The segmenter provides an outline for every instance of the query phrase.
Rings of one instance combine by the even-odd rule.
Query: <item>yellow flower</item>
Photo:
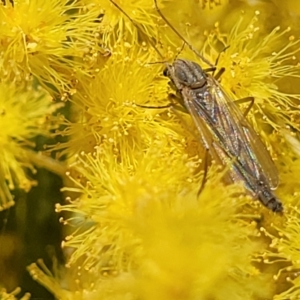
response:
[[[262,209],[257,202],[245,197],[239,197],[243,189],[237,185],[223,187],[221,175],[213,164],[209,170],[204,190],[197,198],[203,177],[203,151],[197,131],[190,116],[174,110],[148,109],[142,106],[159,106],[168,104],[168,94],[172,92],[162,74],[164,64],[157,63],[165,56],[174,58],[174,36],[164,38],[164,33],[169,31],[159,19],[151,3],[142,0],[136,4],[130,1],[118,4],[131,16],[138,28],[109,2],[99,4],[105,14],[99,30],[104,34],[103,41],[112,47],[110,57],[105,61],[96,61],[93,67],[93,77],[87,77],[81,71],[76,73],[76,92],[72,98],[74,108],[71,120],[56,119],[58,123],[66,126],[65,130],[57,133],[69,136],[69,141],[55,148],[71,156],[69,178],[74,183],[62,191],[69,193],[68,204],[56,207],[58,212],[66,211],[72,214],[69,219],[61,218],[61,222],[75,228],[64,240],[63,247],[71,252],[67,265],[71,279],[67,289],[61,288],[59,279],[43,274],[35,264],[29,268],[35,279],[52,291],[58,298],[77,299],[202,299],[210,298],[250,299],[271,298],[276,285],[274,274],[278,273],[281,267],[275,264],[266,269],[269,260],[258,260],[275,254],[268,246],[269,237],[285,263],[293,261],[286,250],[275,245],[277,234],[288,234],[289,227],[284,231],[285,218]],[[262,123],[263,118],[276,129],[283,123],[298,126],[295,121],[288,118],[290,112],[296,117],[296,95],[286,92],[280,92],[272,79],[281,79],[285,76],[297,77],[298,68],[286,59],[293,57],[297,41],[291,38],[283,42],[287,30],[280,34],[277,29],[258,38],[257,14],[244,28],[242,18],[229,34],[221,34],[218,25],[208,37],[203,53],[214,61],[228,43],[231,47],[220,55],[219,65],[227,67],[227,71],[222,78],[222,85],[235,97],[253,96],[257,98],[252,119],[255,126]],[[281,191],[288,203],[297,203],[298,199],[291,199],[292,185],[285,185],[288,175],[298,175],[298,157],[290,156],[283,161],[282,169],[288,171]],[[198,12],[191,9],[200,5],[195,2],[184,2],[182,10],[191,13],[192,28],[200,21],[194,17]],[[162,4],[162,12],[170,10],[170,22],[178,21],[171,9],[180,5],[169,1]],[[160,49],[168,49],[160,55],[151,48],[153,43]],[[183,28],[187,16],[179,16],[179,28]],[[185,49],[179,54],[188,58],[193,55]],[[95,2],[83,1],[85,7],[94,7]],[[279,153],[285,149],[280,142],[276,143]],[[285,281],[282,288],[287,290],[288,286]],[[291,215],[287,204],[287,216]],[[192,41],[196,36],[191,31]]]
[[[289,125],[299,130],[299,94],[294,93],[294,88],[289,86],[289,82],[297,83],[296,79],[300,78],[299,66],[295,60],[295,56],[299,48],[299,41],[292,36],[289,36],[290,28],[281,31],[279,26],[275,27],[271,32],[267,34],[260,28],[259,17],[260,12],[256,12],[255,15],[249,23],[245,25],[245,17],[241,16],[229,34],[222,33],[217,23],[215,29],[208,35],[203,52],[215,62],[219,54],[218,67],[225,67],[225,72],[221,79],[222,84],[230,95],[235,99],[251,96],[255,98],[255,105],[249,115],[253,124],[257,129],[257,123],[263,122],[269,124],[274,128],[278,130],[284,125]]]
[[[178,194],[171,197],[167,205],[159,199],[154,199],[143,207],[143,211],[132,220],[132,230],[137,232],[141,242],[141,248],[139,254],[139,266],[136,277],[136,288],[143,299],[204,299],[211,296],[215,299],[223,299],[227,296],[231,299],[250,299],[259,295],[266,297],[273,282],[263,288],[265,278],[251,266],[250,256],[259,244],[251,243],[248,238],[256,232],[249,226],[243,226],[235,216],[233,207],[238,208],[243,202],[232,203],[234,198],[228,188],[227,193],[222,192],[223,187],[215,176],[207,185],[197,202],[192,194]],[[234,251],[238,246],[239,252]]]
[[[152,2],[147,0],[137,0],[139,1],[130,0],[114,1],[131,19],[131,20],[118,8],[109,0],[83,0],[82,2],[88,5],[96,5],[101,7],[101,11],[104,16],[100,26],[104,34],[103,39],[104,43],[110,48],[122,41],[126,41],[130,43],[138,43],[138,36],[141,33],[137,27],[141,28],[148,38],[152,38],[157,36],[157,17]]]
[[[273,268],[274,274],[273,278],[277,281],[274,299],[278,300],[289,299],[296,299],[300,297],[299,289],[300,285],[298,274],[300,257],[299,254],[300,241],[299,237],[300,231],[299,213],[300,193],[299,195],[300,184],[298,179],[299,175],[300,165],[299,155],[293,151],[292,147],[298,146],[286,133],[285,135],[292,144],[287,144],[286,140],[277,141],[277,145],[279,145],[282,152],[280,159],[281,171],[280,175],[281,179],[284,184],[279,195],[284,196],[285,202],[285,212],[282,220],[274,220],[268,224],[262,224],[261,230],[267,237],[269,241],[269,247],[263,251],[261,258],[263,263]]]
[[[162,47],[173,46],[177,38],[169,29],[159,15],[154,5],[154,1],[142,0],[137,1],[127,0],[114,0],[115,5],[109,0],[83,0],[82,2],[88,5],[94,4],[99,5],[104,16],[101,25],[104,44],[110,48],[122,41],[126,41],[132,44],[143,42],[157,44]],[[223,10],[228,2],[227,0],[221,2],[212,0],[205,0],[201,1],[187,1],[181,2],[177,1],[157,1],[158,6],[162,13],[176,21],[175,25],[184,30],[187,26],[192,28],[195,35],[196,33],[195,26],[200,30],[211,24]],[[210,17],[208,18],[203,18],[203,14]],[[209,21],[206,23],[203,22],[205,20]],[[201,23],[198,28],[200,19]]]
[[[108,143],[98,147],[96,153],[79,156],[76,167],[82,176],[73,179],[77,186],[66,190],[82,193],[80,199],[69,200],[70,204],[62,206],[58,205],[56,210],[74,212],[73,218],[61,221],[76,227],[75,232],[66,237],[63,246],[73,250],[68,264],[71,274],[79,261],[82,276],[78,277],[77,293],[72,292],[74,284],[69,281],[68,292],[59,287],[54,278],[44,275],[33,264],[30,269],[34,277],[57,295],[69,294],[67,298],[76,299],[93,299],[95,294],[105,299],[117,299],[126,293],[130,299],[196,299],[212,296],[216,299],[222,299],[229,294],[231,299],[256,299],[255,297],[269,298],[273,282],[268,275],[261,274],[252,264],[251,256],[261,248],[262,244],[254,239],[259,236],[254,224],[244,222],[250,217],[242,213],[236,216],[236,211],[241,209],[249,199],[237,198],[233,195],[240,189],[235,186],[225,187],[221,184],[220,177],[212,174],[198,201],[196,197],[199,187],[199,179],[195,180],[193,172],[199,163],[185,157],[176,149],[170,151],[167,140],[156,141],[148,151],[141,155],[137,165],[132,165],[125,155],[116,153]],[[92,288],[84,289],[92,282]]]
[[[1,56],[0,72],[1,80],[15,81],[20,82],[27,80],[32,73],[39,81],[43,85],[54,92],[69,92],[72,87],[72,80],[76,73],[85,74],[89,74],[90,69],[101,55],[102,48],[100,47],[99,36],[99,26],[98,22],[99,8],[95,6],[88,7],[80,5],[76,2],[68,2],[56,0],[43,2],[36,0],[30,1],[15,1],[14,8],[10,5],[0,5],[0,16],[1,20],[0,35],[0,50]]]
[[[73,96],[74,110],[74,122],[63,120],[58,121],[67,127],[63,131],[57,133],[70,137],[66,143],[57,145],[55,149],[65,149],[64,153],[71,155],[80,153],[81,151],[92,152],[95,146],[105,140],[109,141],[118,151],[124,151],[129,160],[138,160],[139,154],[150,146],[155,138],[163,139],[166,135],[174,138],[173,148],[179,147],[184,141],[186,123],[182,128],[182,119],[164,109],[149,109],[137,106],[141,105],[158,106],[169,104],[169,100],[165,99],[168,89],[167,80],[162,74],[163,64],[156,63],[159,59],[157,54],[146,46],[138,49],[126,41],[114,49],[112,55],[93,80],[81,82],[77,87],[77,93]],[[188,134],[188,140],[195,139]]]
[[[20,295],[21,289],[19,288],[17,288],[13,291],[9,293],[4,289],[1,289],[0,287],[0,299],[7,300],[18,300],[16,299],[23,300],[29,300],[30,298],[30,294],[28,293],[24,294],[21,298],[17,297],[19,298],[14,297],[17,296],[19,293]]]
[[[50,126],[46,122],[49,115],[59,107],[51,103],[51,97],[43,91],[30,88],[18,88],[13,84],[1,84],[0,86],[0,126],[1,130],[0,137],[0,158],[1,162],[0,169],[0,210],[9,207],[14,203],[11,191],[16,188],[20,188],[28,191],[33,183],[29,178],[26,169],[28,168],[34,171],[30,161],[28,147],[35,146],[31,140],[38,135],[49,135]]]

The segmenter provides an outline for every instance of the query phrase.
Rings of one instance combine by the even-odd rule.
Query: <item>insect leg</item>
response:
[[[214,68],[210,68],[203,71],[208,72],[212,72],[210,71],[214,72],[212,74],[215,79],[218,80],[225,71],[225,68],[224,67],[220,68],[220,69],[216,75],[214,75],[215,70],[216,72],[216,67],[218,64],[220,57],[221,53],[226,51],[229,47],[230,46],[227,46],[220,52],[219,53],[215,63],[215,67]]]
[[[165,105],[157,106],[151,106],[136,104],[135,102],[135,105],[142,108],[151,109],[161,109],[172,108],[172,109],[181,111],[185,113],[187,113],[187,112],[180,98],[178,99],[176,95],[172,94],[169,94],[168,98],[170,101],[171,102]],[[178,102],[179,104],[179,105],[177,104]]]
[[[255,100],[255,98],[251,96],[243,98],[242,98],[234,101],[234,103],[240,104],[250,102],[250,103],[246,109],[243,114],[245,118],[249,112],[252,108],[254,104]]]
[[[228,45],[229,46],[225,46],[222,51],[220,51],[216,60],[215,65],[216,66],[217,66],[220,58],[220,55],[227,50],[230,46]]]
[[[202,70],[206,73],[209,72],[214,72],[216,69],[216,67],[215,66],[208,68]]]
[[[214,75],[213,76],[217,81],[220,78],[225,71],[225,68],[223,67],[221,68],[220,69],[216,75]],[[210,67],[212,68],[208,68],[203,70],[205,73],[212,72],[213,75],[215,71],[216,71],[216,67]]]
[[[169,104],[161,106],[150,106],[135,104],[137,106],[141,108],[152,109],[164,109],[172,107],[173,105],[174,104],[170,103]]]
[[[216,80],[219,80],[223,73],[225,72],[225,68],[224,67],[220,68],[220,69],[215,76],[213,72],[213,75]]]
[[[208,153],[209,149],[205,149],[204,164],[204,172],[203,177],[200,188],[199,189],[197,195],[197,197],[198,199],[205,186],[206,181],[207,177],[208,169],[208,155],[209,157]]]

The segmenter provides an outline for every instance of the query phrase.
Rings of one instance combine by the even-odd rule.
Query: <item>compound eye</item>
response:
[[[169,77],[169,72],[168,68],[165,68],[163,72],[163,74],[164,76]]]

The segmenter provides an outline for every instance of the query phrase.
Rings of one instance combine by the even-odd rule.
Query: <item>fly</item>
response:
[[[180,103],[182,103],[191,116],[201,136],[203,146],[209,151],[211,155],[218,163],[229,167],[229,176],[232,182],[243,182],[247,190],[251,193],[253,197],[258,199],[268,208],[275,212],[280,212],[284,210],[281,201],[274,194],[272,190],[277,188],[278,184],[278,178],[276,168],[269,153],[257,134],[248,122],[238,107],[229,97],[216,79],[196,63],[192,61],[181,59],[176,59],[173,64],[169,64],[165,70],[164,74],[169,77],[174,88],[175,88],[181,99]]]
[[[215,71],[216,67],[194,49],[163,15],[157,5],[157,0],[153,0],[157,11],[162,18],[169,26],[200,59],[211,67],[207,69],[202,69],[200,65],[193,61],[182,59],[176,59],[173,64],[167,64],[164,73],[170,80],[173,88],[179,96],[178,102],[186,109],[191,116],[201,137],[201,141],[204,147],[215,161],[221,165],[228,167],[228,177],[231,182],[243,182],[245,187],[253,197],[261,201],[262,204],[274,212],[283,212],[283,206],[281,202],[272,191],[278,187],[278,173],[275,165],[268,151],[258,135],[248,122],[239,108],[223,89],[217,79],[224,69],[221,69],[218,75],[214,76],[208,73]],[[119,9],[134,23],[136,27],[143,31],[143,29],[136,23],[112,0],[109,0]],[[148,39],[150,43],[158,53],[162,56],[151,39]]]

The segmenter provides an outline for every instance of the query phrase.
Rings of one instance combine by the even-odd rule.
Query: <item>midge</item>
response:
[[[283,212],[283,205],[273,192],[278,186],[278,173],[270,155],[260,138],[246,119],[245,116],[250,109],[252,105],[250,105],[244,114],[223,89],[218,81],[225,69],[221,69],[214,77],[214,72],[217,68],[207,60],[192,47],[170,23],[164,16],[158,8],[156,0],[154,0],[156,8],[161,17],[184,42],[193,51],[206,63],[211,67],[204,69],[197,63],[189,60],[181,59],[177,59],[171,64],[167,64],[163,74],[170,78],[170,84],[176,92],[178,102],[186,109],[191,116],[201,137],[201,141],[204,147],[214,160],[228,169],[226,176],[232,182],[242,182],[252,197],[261,201],[261,203],[274,212]],[[134,23],[135,23],[118,5],[111,0],[111,2],[121,10]],[[153,47],[156,49],[155,45],[149,40]],[[138,24],[135,25],[139,28]]]

